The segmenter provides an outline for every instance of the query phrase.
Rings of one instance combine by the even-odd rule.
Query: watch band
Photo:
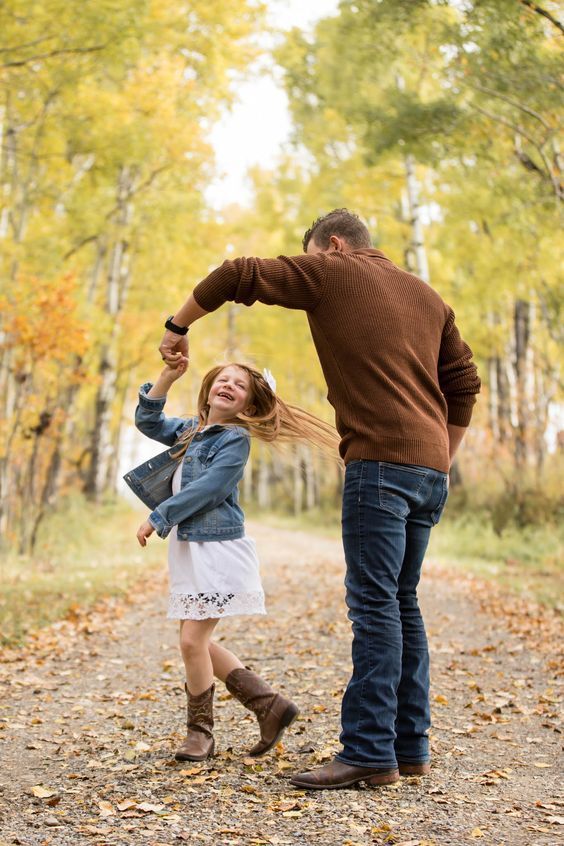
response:
[[[187,334],[190,328],[184,327],[179,326],[173,322],[174,315],[170,315],[168,319],[166,320],[164,325],[167,330],[179,335],[183,336]]]

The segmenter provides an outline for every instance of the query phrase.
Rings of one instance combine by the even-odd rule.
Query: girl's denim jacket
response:
[[[178,525],[177,534],[179,540],[202,541],[217,541],[244,537],[244,514],[238,503],[238,483],[241,479],[250,452],[250,436],[243,427],[214,425],[194,436],[184,456],[180,492],[172,494],[172,478],[181,458],[173,458],[179,447],[168,449],[126,474],[124,479],[131,489],[152,511],[148,518],[161,538],[166,538],[173,526]],[[138,429],[149,437],[170,447],[177,443],[179,435],[189,428],[198,426],[198,418],[166,417],[163,412],[166,398],[148,398],[147,394],[153,383],[145,383],[139,391],[139,402],[135,414],[135,423]]]

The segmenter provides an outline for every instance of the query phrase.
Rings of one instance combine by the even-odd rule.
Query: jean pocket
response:
[[[424,483],[429,471],[424,468],[418,468],[405,465],[380,462],[379,469],[378,488],[379,504],[381,508],[401,518],[406,518],[415,504],[420,490]]]
[[[431,513],[431,519],[434,525],[437,525],[440,520],[448,497],[449,489],[449,481],[446,473],[442,479],[442,484],[440,488],[440,496],[438,504],[435,509]]]

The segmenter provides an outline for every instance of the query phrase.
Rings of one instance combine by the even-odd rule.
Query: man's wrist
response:
[[[185,336],[189,330],[188,326],[181,326],[173,321],[174,315],[170,315],[166,320],[164,325],[166,330],[172,332],[177,335],[181,336]]]

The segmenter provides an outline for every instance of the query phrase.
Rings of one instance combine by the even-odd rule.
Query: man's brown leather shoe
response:
[[[300,788],[321,790],[345,788],[364,781],[368,786],[387,785],[399,781],[399,772],[397,768],[389,769],[360,767],[347,764],[336,760],[312,771],[293,776],[290,780],[293,785]]]
[[[400,776],[420,776],[430,774],[430,763],[406,763],[398,762]]]

